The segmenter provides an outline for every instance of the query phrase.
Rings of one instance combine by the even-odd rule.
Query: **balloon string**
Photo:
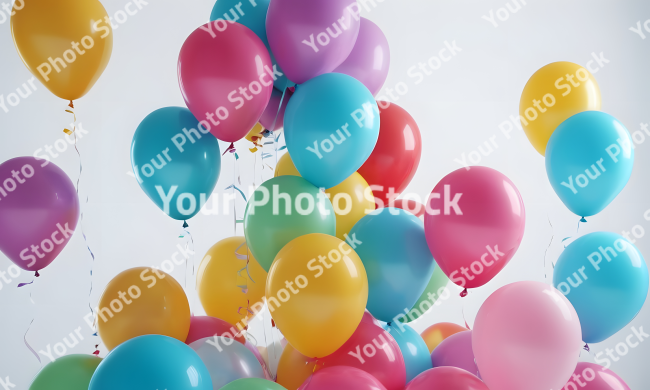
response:
[[[39,362],[39,363],[42,368],[42,362],[38,354],[31,346],[27,340],[27,335],[30,330],[32,325],[35,320],[36,316],[36,305],[32,297],[32,291],[29,292],[29,297],[31,302],[34,306],[34,310],[35,312],[26,331],[25,332],[23,338],[24,343],[28,349],[36,358]],[[34,282],[32,281],[33,282],[20,284],[18,287],[22,287],[24,285],[31,284]]]
[[[545,251],[544,256],[544,265],[545,281],[547,278],[547,274],[546,261],[547,253],[551,246],[553,241],[554,237],[553,227],[551,223],[550,218],[547,213],[547,218],[550,226],[552,230],[552,236],[548,245]]]
[[[194,277],[195,273],[194,250],[194,246],[193,237],[189,230],[189,226],[185,220],[182,227],[181,235],[180,233],[179,238],[185,238],[185,252],[184,257],[186,265],[185,270],[184,285],[184,289],[187,290],[187,281],[189,263],[191,258],[192,267],[192,271],[191,276]],[[191,243],[191,251],[189,248]],[[189,253],[188,257],[185,255]],[[186,291],[187,296],[189,296]]]
[[[468,324],[466,320],[465,314],[464,312],[464,308],[465,304],[464,301],[461,301],[461,310],[463,319],[465,326],[468,330],[472,330],[471,329]],[[467,289],[464,290],[467,296]]]

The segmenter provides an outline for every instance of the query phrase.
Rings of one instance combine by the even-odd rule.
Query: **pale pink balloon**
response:
[[[517,250],[523,237],[525,224],[525,211],[522,197],[513,182],[500,172],[486,167],[474,166],[468,169],[462,168],[447,175],[436,185],[426,204],[427,208],[424,219],[425,235],[431,252],[437,263],[452,282],[462,287],[471,288],[480,287],[488,282],[505,267]]]
[[[420,374],[416,377],[406,386],[405,390],[491,390],[480,379],[465,370],[455,367],[448,367],[447,366],[429,369]],[[526,387],[519,390],[529,390]],[[502,390],[496,388],[493,390]]]
[[[386,390],[386,388],[374,377],[368,373],[357,368],[345,366],[335,366],[318,370],[307,379],[297,390]]]
[[[264,374],[267,380],[274,380],[271,376],[270,370],[269,370],[267,365],[258,348],[246,339],[244,346],[254,354],[256,358],[263,368]]]
[[[618,375],[606,368],[597,364],[585,362],[579,362],[571,378],[561,390],[631,390],[629,386]]]
[[[450,336],[441,342],[434,350],[431,354],[432,365],[434,368],[446,366],[460,368],[478,376],[478,372],[472,348],[472,331],[463,331]]]
[[[490,389],[503,390],[538,390],[561,389],[570,378],[577,364],[582,346],[580,324],[576,311],[564,295],[551,286],[541,282],[523,281],[507,285],[494,292],[482,305],[477,315],[472,333],[472,347],[481,377]]]

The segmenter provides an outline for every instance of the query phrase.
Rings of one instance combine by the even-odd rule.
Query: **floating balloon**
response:
[[[591,216],[597,214],[610,204],[623,189],[631,176],[634,160],[633,140],[624,125],[611,115],[597,111],[589,111],[574,115],[558,126],[548,142],[546,153],[546,169],[549,180],[558,196],[571,212],[582,217]]]
[[[566,247],[555,265],[553,277],[553,284],[571,303],[578,314],[582,331],[582,340],[587,343],[598,343],[607,339],[623,328],[634,319],[644,305],[649,287],[649,274],[644,258],[635,246],[618,234],[607,232],[593,232],[579,238]]]
[[[530,142],[541,155],[545,155],[549,139],[559,125],[570,117],[583,111],[600,110],[601,106],[601,94],[594,76],[581,66],[570,62],[556,62],[547,65],[538,70],[528,81],[522,93],[519,110],[521,123]]]
[[[347,390],[386,390],[386,388],[374,377],[366,372],[354,367],[338,366],[318,370],[309,378],[305,382],[298,390],[329,390],[334,389]]]
[[[276,166],[274,173],[274,177],[283,176],[296,176],[301,177],[300,173],[299,173],[290,157],[289,153],[285,153],[279,160]]]
[[[475,376],[468,372],[459,368],[453,367],[438,367],[426,371],[418,376],[406,386],[405,390],[489,390],[487,385]]]
[[[360,82],[349,76],[336,73],[329,73],[317,77],[299,86],[289,102],[285,115],[284,125],[287,148],[296,167],[302,176],[317,187],[330,188],[339,184],[360,168],[372,153],[378,138],[380,123],[377,104],[368,89]],[[333,3],[340,0],[327,0]],[[313,1],[308,6],[312,7]]]
[[[232,382],[221,388],[220,390],[288,390],[276,383],[269,380],[262,379],[256,378],[245,378],[243,379],[239,379]]]
[[[387,324],[383,326],[391,335],[397,343],[404,359],[406,372],[406,382],[409,382],[421,373],[432,368],[432,359],[427,345],[419,334],[408,325],[397,322],[389,325]]]
[[[315,371],[316,362],[320,359],[314,358],[309,358],[303,355],[289,344],[288,344],[283,351],[278,363],[277,374],[277,383],[283,386],[289,390],[297,390]]]
[[[464,331],[452,335],[442,341],[433,351],[430,355],[431,362],[434,368],[445,366],[456,367],[478,376],[478,367],[476,366],[474,354],[472,348],[472,331]]]
[[[589,390],[630,390],[630,387],[618,375],[604,367],[596,364],[585,362],[579,362],[572,376],[572,377],[562,389],[563,390],[576,390],[580,389]]]
[[[279,130],[284,127],[284,119],[285,113],[288,103],[293,95],[292,90],[286,90],[283,97],[283,92],[274,88],[268,104],[259,120],[261,125],[266,129],[273,131]]]
[[[500,288],[485,301],[478,312],[472,333],[472,347],[481,377],[489,388],[503,390],[537,390],[560,389],[570,377],[577,363],[582,345],[580,323],[576,312],[569,301],[556,289],[541,282],[524,281],[510,284]]]
[[[383,323],[374,318],[371,313],[367,311],[367,308],[362,318],[362,322],[364,322],[372,324],[379,326],[382,326]]]
[[[400,322],[407,323],[414,321],[429,311],[434,305],[439,304],[438,300],[449,298],[450,292],[446,287],[449,281],[448,277],[447,277],[439,266],[435,266],[433,273],[424,291],[408,313],[399,319]]]
[[[468,331],[468,329],[459,325],[452,323],[442,322],[431,325],[420,334],[427,345],[430,353],[444,340],[454,334],[461,332]]]
[[[227,322],[218,318],[207,316],[191,316],[189,333],[184,343],[189,345],[195,341],[208,337],[219,336],[228,337],[236,340],[243,345],[245,345],[246,341],[245,337],[238,333],[241,332]]]
[[[36,376],[30,385],[29,390],[50,390],[55,389],[78,390],[87,390],[92,377],[102,359],[93,355],[69,355],[58,358],[45,366]]]
[[[428,201],[428,208],[424,218],[424,224],[427,241],[436,262],[453,282],[461,287],[470,288],[480,287],[488,282],[505,267],[514,255],[522,240],[525,226],[525,211],[522,198],[513,182],[498,171],[484,167],[475,166],[468,169],[462,168],[450,173],[439,182],[433,190]]]

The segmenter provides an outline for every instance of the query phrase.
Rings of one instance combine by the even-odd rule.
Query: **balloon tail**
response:
[[[584,347],[583,346],[584,350],[587,350],[585,351],[590,352],[590,348],[587,342]]]
[[[38,354],[31,346],[27,340],[27,335],[30,330],[32,325],[35,320],[36,316],[36,306],[35,309],[35,313],[32,318],[28,327],[24,334],[23,339],[24,343],[28,349],[36,358],[39,362],[39,363],[42,367],[42,362],[39,355]],[[32,297],[32,293],[30,290],[29,297],[31,302],[35,307],[36,305]],[[33,283],[33,281],[29,283],[29,284]],[[18,287],[22,287],[20,284]],[[21,285],[25,285],[27,284],[23,284]]]
[[[35,272],[35,277],[40,277],[40,275],[38,271]]]
[[[584,218],[586,217],[582,217],[579,222],[587,223],[586,222],[588,221]]]
[[[95,350],[92,354],[98,357],[99,357],[100,351],[98,349],[99,344],[96,344],[95,346]]]
[[[186,228],[190,226],[188,225],[187,222],[188,221],[184,221],[183,226],[181,227]]]
[[[546,261],[547,253],[551,246],[554,238],[553,227],[549,217],[547,214],[547,218],[550,226],[552,230],[552,236],[546,249],[544,255],[544,265],[545,281],[547,278],[547,274]]]
[[[463,298],[467,296],[468,294],[468,290],[467,288],[463,288],[465,289],[460,293],[460,297]]]

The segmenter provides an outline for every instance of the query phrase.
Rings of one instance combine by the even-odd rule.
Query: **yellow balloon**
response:
[[[247,311],[247,308],[254,308],[253,312],[262,308],[267,276],[266,271],[260,266],[246,246],[244,237],[231,237],[220,241],[210,248],[202,260],[197,273],[197,289],[200,300],[207,315],[219,318],[235,326],[239,323],[243,328],[254,315]],[[248,272],[245,268],[247,254],[249,259]],[[244,259],[239,259],[235,254],[235,250]]]
[[[547,143],[557,126],[573,115],[585,111],[601,109],[601,96],[598,84],[592,74],[582,66],[569,62],[556,62],[545,66],[537,71],[528,81],[522,93],[519,110],[521,123],[529,140],[538,152],[544,156]]]
[[[278,363],[276,382],[288,390],[297,390],[316,370],[317,359],[312,358],[308,358],[298,352],[289,344],[284,349]]]
[[[277,255],[270,269],[266,287],[266,296],[269,309],[276,324],[291,345],[299,352],[308,357],[324,357],[334,352],[348,340],[361,321],[368,300],[368,282],[365,268],[359,257],[347,243],[329,235],[318,233],[313,233],[296,238],[287,244]]]
[[[249,141],[255,143],[262,137],[263,137],[261,133],[265,130],[263,126],[261,124],[257,123],[249,132],[246,136],[245,138]],[[254,141],[253,137],[257,137]]]
[[[97,0],[26,0],[15,3],[23,3],[22,8],[17,9],[15,5],[11,19],[11,28],[13,40],[21,58],[29,70],[39,80],[55,95],[66,100],[76,100],[82,97],[91,89],[106,67],[111,55],[113,44],[112,29],[103,5]]]
[[[373,193],[366,181],[358,172],[355,172],[340,184],[325,191],[333,205],[336,216],[336,236],[343,240],[357,222],[367,214],[374,211],[376,207]],[[279,159],[275,172],[274,177],[286,175],[300,176],[288,153],[287,153]]]
[[[190,323],[190,309],[188,300],[180,284],[171,276],[162,271],[147,267],[139,267],[126,270],[119,274],[109,282],[99,302],[97,323],[99,334],[106,347],[110,350],[124,342],[141,335],[156,334],[169,336],[185,342],[189,331]]]

